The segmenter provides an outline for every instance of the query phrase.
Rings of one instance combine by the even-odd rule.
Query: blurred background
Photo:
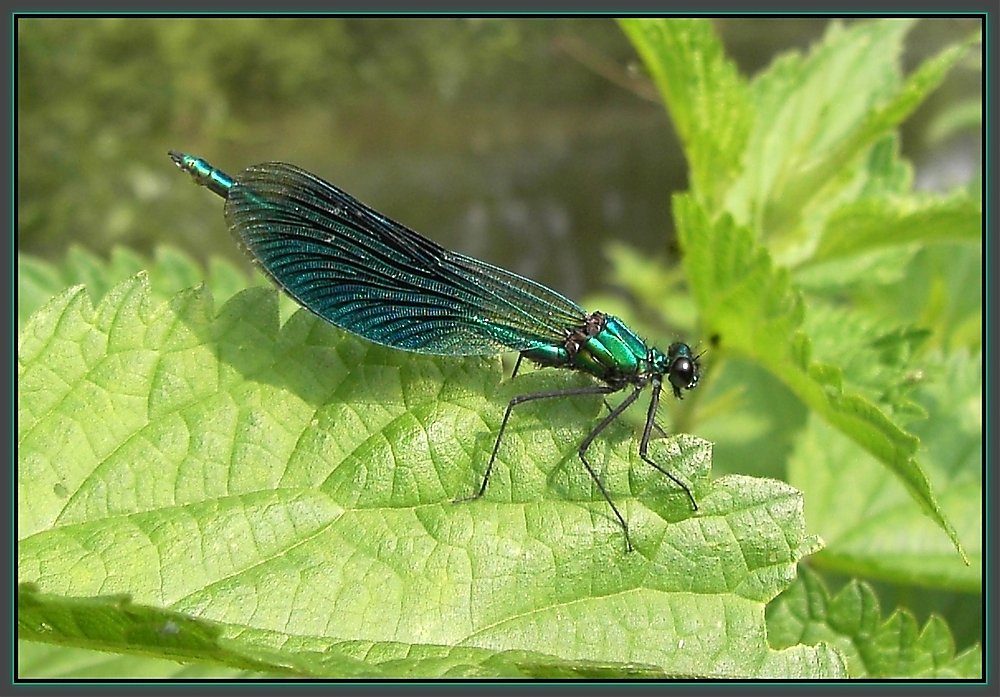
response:
[[[685,162],[667,117],[629,42],[609,19],[19,19],[17,23],[17,232],[20,251],[57,261],[74,242],[104,256],[117,244],[145,254],[166,243],[200,260],[217,254],[244,263],[225,230],[221,202],[180,175],[165,154],[171,148],[199,155],[233,175],[257,161],[281,160],[301,165],[439,243],[528,275],[586,304],[586,292],[603,287],[603,245],[614,240],[657,255],[671,253],[670,192],[686,189]],[[919,187],[943,190],[969,179],[978,169],[981,144],[970,130],[944,126],[934,116],[959,101],[979,98],[979,72],[959,70],[906,125],[903,153],[917,165]],[[827,20],[721,20],[715,22],[729,54],[749,77],[784,50],[805,49],[823,33]],[[911,33],[904,61],[906,69],[974,29],[973,20],[925,20]]]

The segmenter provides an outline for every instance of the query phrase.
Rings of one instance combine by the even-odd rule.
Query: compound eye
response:
[[[687,357],[679,357],[672,364],[669,371],[669,381],[676,389],[693,389],[697,384],[699,376],[697,368],[693,360]]]

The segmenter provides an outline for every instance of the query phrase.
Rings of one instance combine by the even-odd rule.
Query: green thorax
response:
[[[523,351],[524,356],[544,366],[561,367],[582,371],[608,383],[631,382],[635,377],[648,373],[662,373],[665,367],[666,357],[657,349],[651,349],[617,317],[594,312],[588,319],[584,327],[570,331],[562,345],[547,346]]]

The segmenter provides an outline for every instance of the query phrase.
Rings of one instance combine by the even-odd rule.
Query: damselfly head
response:
[[[669,346],[666,355],[666,367],[665,372],[675,395],[678,399],[682,398],[681,389],[691,390],[696,387],[700,378],[700,371],[699,356],[694,356],[689,346],[681,342],[675,342]]]

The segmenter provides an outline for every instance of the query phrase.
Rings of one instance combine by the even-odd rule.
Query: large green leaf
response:
[[[700,507],[694,513],[677,487],[639,460],[626,426],[613,427],[591,449],[592,460],[627,518],[637,551],[626,554],[621,528],[575,457],[576,446],[601,412],[600,400],[562,400],[516,412],[484,499],[452,503],[475,490],[505,404],[511,395],[585,379],[552,371],[537,371],[503,382],[497,360],[432,359],[381,348],[342,334],[302,311],[280,327],[275,292],[258,288],[238,294],[216,314],[204,288],[181,292],[163,305],[152,302],[143,274],[112,288],[95,309],[80,286],[61,293],[31,317],[22,334],[19,356],[18,576],[22,583],[22,639],[226,664],[235,668],[312,675],[634,676],[638,663],[646,675],[826,677],[841,675],[840,659],[826,647],[768,648],[763,607],[793,580],[798,559],[818,548],[818,539],[805,535],[801,496],[777,481],[731,476],[708,482],[709,444],[685,434],[652,442],[650,454],[692,485]],[[171,641],[157,641],[157,626]]]

